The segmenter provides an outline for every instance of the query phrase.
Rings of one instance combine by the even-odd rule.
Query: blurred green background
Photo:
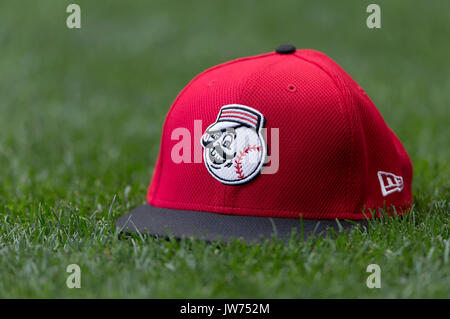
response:
[[[372,1],[128,1],[2,0],[0,4],[0,297],[292,297],[449,297],[449,250],[450,104],[450,40],[450,1],[376,1],[381,7],[382,29],[368,29],[366,8]],[[116,217],[145,201],[146,190],[159,149],[160,132],[166,113],[177,94],[192,77],[209,67],[235,58],[267,52],[284,43],[322,51],[339,63],[367,92],[389,125],[403,142],[414,163],[414,194],[418,212],[411,226],[389,224],[368,235],[349,234],[341,244],[331,241],[311,242],[302,247],[273,244],[257,248],[238,243],[217,247],[194,241],[167,241],[147,238],[117,241],[112,224]],[[377,259],[390,270],[385,289],[371,291],[365,287],[365,265]],[[83,288],[71,290],[65,287],[65,265],[78,262],[84,271]],[[67,29],[66,6],[73,2],[81,6],[82,29]],[[366,249],[353,256],[352,244]],[[314,260],[314,266],[305,266],[306,260]],[[399,237],[382,236],[397,231]]]

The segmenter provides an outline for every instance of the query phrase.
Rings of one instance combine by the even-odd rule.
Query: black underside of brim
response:
[[[228,241],[233,238],[241,238],[248,242],[258,241],[263,238],[268,239],[275,236],[281,239],[288,239],[294,231],[299,239],[311,236],[323,236],[332,229],[331,234],[356,226],[364,225],[367,221],[329,220],[321,220],[259,217],[227,215],[212,213],[161,208],[145,204],[129,212],[116,220],[115,225],[122,233],[137,233],[148,234],[165,237],[186,238],[192,237],[212,241],[219,240]]]

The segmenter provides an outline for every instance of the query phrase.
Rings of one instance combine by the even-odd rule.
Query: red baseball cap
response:
[[[339,229],[353,225],[359,221],[379,217],[382,212],[402,214],[408,212],[411,205],[412,163],[401,142],[385,122],[375,106],[363,90],[339,65],[322,53],[312,50],[297,50],[291,45],[282,45],[274,52],[235,60],[210,68],[194,78],[180,93],[168,112],[162,132],[160,151],[148,192],[146,204],[131,211],[117,220],[115,225],[123,231],[137,231],[164,236],[171,234],[178,238],[194,236],[210,240],[237,237],[252,240],[274,235],[286,236],[296,229],[304,235],[321,232],[329,227]]]

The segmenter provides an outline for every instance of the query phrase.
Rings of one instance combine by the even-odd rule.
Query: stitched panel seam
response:
[[[351,150],[355,150],[355,143],[353,133],[353,127],[352,122],[345,113],[345,109],[348,109],[345,103],[346,99],[345,91],[345,85],[338,76],[319,63],[306,58],[295,54],[296,57],[315,66],[321,70],[331,79],[334,84],[340,95],[339,101],[341,114],[349,129],[350,133],[350,138],[352,146]],[[351,188],[348,182],[351,178],[353,162],[354,155],[349,151],[349,163],[347,171],[347,176],[348,180],[345,184],[345,191],[347,199],[351,200],[352,198]]]

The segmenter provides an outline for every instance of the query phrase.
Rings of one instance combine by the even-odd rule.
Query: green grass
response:
[[[282,297],[377,297],[394,298],[425,297],[450,298],[449,228],[450,168],[450,83],[448,59],[450,55],[449,1],[378,1],[382,8],[382,30],[369,30],[365,25],[367,1],[197,1],[82,1],[82,30],[70,30],[65,27],[66,5],[74,1],[8,1],[0,2],[0,297]],[[323,51],[345,68],[369,94],[390,126],[402,140],[414,163],[413,191],[415,203],[413,214],[404,220],[388,219],[373,223],[369,232],[346,232],[333,239],[311,239],[300,245],[293,240],[286,244],[273,240],[256,246],[238,242],[211,244],[194,240],[166,240],[135,236],[119,240],[112,223],[119,216],[144,202],[148,184],[159,147],[160,132],[166,112],[179,90],[196,74],[208,67],[234,58],[271,51],[280,43],[293,43],[299,48],[311,48]],[[382,272],[382,289],[367,289],[365,268],[372,263],[380,264]],[[66,288],[66,265],[78,263],[82,270],[82,289]]]

